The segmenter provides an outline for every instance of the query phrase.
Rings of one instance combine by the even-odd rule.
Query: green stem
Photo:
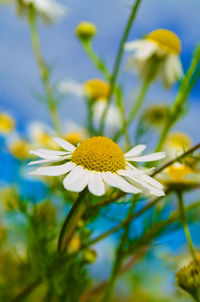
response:
[[[124,44],[126,41],[128,36],[133,22],[136,16],[141,0],[136,0],[131,12],[130,16],[127,23],[121,40],[117,54],[114,66],[112,75],[110,81],[111,91],[110,89],[110,94],[107,105],[105,108],[104,112],[103,112],[100,124],[100,128],[99,130],[100,134],[103,134],[105,125],[105,122],[106,116],[108,112],[109,106],[111,102],[112,95],[114,90],[119,70],[124,49]]]
[[[128,117],[128,124],[131,124],[133,120],[134,120],[138,113],[143,103],[148,91],[149,87],[151,83],[150,81],[147,81],[143,82],[143,84],[139,94],[132,108]]]
[[[107,81],[110,81],[111,74],[110,73],[106,66],[94,51],[92,48],[91,41],[85,41],[87,42],[81,41],[84,49],[87,55],[93,63],[96,68],[101,72]]]
[[[178,196],[178,200],[179,210],[183,226],[185,234],[187,241],[188,246],[192,257],[195,262],[198,263],[198,262],[195,249],[193,244],[191,236],[188,225],[187,220],[184,204],[183,196],[182,192],[178,192],[177,194]]]
[[[123,264],[124,258],[124,246],[127,240],[128,236],[129,229],[131,221],[124,227],[124,232],[122,236],[118,247],[116,253],[116,258],[113,267],[110,279],[108,283],[104,297],[102,301],[103,302],[109,302],[111,298],[113,293],[119,276],[119,272]],[[128,220],[131,216],[137,200],[138,200],[139,196],[137,195],[135,195],[131,206],[128,213],[127,218]]]
[[[78,222],[76,218],[80,218],[81,215],[84,207],[82,203],[83,202],[87,192],[87,189],[86,189],[81,192],[80,192],[78,197],[76,201],[73,205],[68,214],[65,220],[60,233],[58,241],[58,252],[62,251],[66,246],[67,242],[68,242],[72,235],[70,228],[74,230],[75,227],[77,223]],[[63,242],[65,246],[63,248]],[[74,222],[76,222],[75,226],[74,223]],[[66,239],[67,237],[67,241]]]
[[[87,118],[86,122],[88,131],[91,136],[96,134],[95,131],[93,123],[93,100],[89,99],[87,99]]]
[[[57,110],[56,100],[55,99],[53,94],[53,90],[50,83],[50,77],[49,73],[48,68],[45,63],[41,52],[40,46],[40,42],[38,33],[37,26],[36,14],[34,8],[30,7],[29,10],[29,21],[30,31],[32,46],[34,54],[38,67],[40,75],[40,77],[42,81],[46,95],[47,101],[47,103],[55,129],[58,133],[61,133],[61,129],[59,117]]]
[[[195,52],[193,59],[189,68],[181,84],[180,88],[176,97],[173,105],[171,109],[169,120],[167,122],[164,126],[162,132],[155,150],[156,152],[161,150],[165,142],[167,136],[172,127],[176,122],[180,115],[183,109],[183,107],[185,103],[186,102],[190,92],[196,83],[199,78],[200,74],[199,69],[193,79],[193,76],[200,61],[200,46],[198,46]]]
[[[82,44],[85,51],[88,56],[93,63],[96,68],[101,72],[105,79],[109,82],[111,81],[111,75],[107,67],[106,66],[94,51],[92,48],[91,41],[85,41],[87,42],[82,41]],[[115,97],[116,99],[117,106],[121,116],[122,124],[122,130],[119,131],[122,132],[124,136],[126,144],[129,148],[130,144],[130,141],[128,133],[126,118],[125,112],[122,95],[120,88],[116,84],[114,88],[113,87]]]

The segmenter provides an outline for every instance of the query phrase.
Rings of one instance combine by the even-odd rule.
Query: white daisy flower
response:
[[[181,44],[180,40],[176,34],[171,31],[164,29],[159,29],[151,32],[143,39],[133,41],[125,44],[125,50],[132,52],[134,53],[130,58],[127,64],[128,68],[136,67],[139,73],[140,77],[144,80],[148,80],[149,77],[152,76],[152,71],[156,65],[156,70],[154,73],[153,79],[157,78],[160,79],[165,87],[169,87],[182,77],[183,75],[182,65],[180,59]]]
[[[100,79],[91,79],[82,84],[81,84],[71,80],[65,81],[60,82],[58,86],[59,92],[63,94],[72,94],[80,98],[88,98],[92,99],[94,121],[95,121],[98,127],[101,120],[102,115],[107,104],[107,101],[109,97],[110,92],[110,88],[109,84],[104,81]],[[115,129],[120,127],[121,123],[121,117],[119,111],[115,105],[111,104],[109,107],[105,122],[106,126],[110,127]]]
[[[20,15],[26,15],[27,13],[27,9],[32,6],[35,10],[44,20],[45,21],[50,22],[54,22],[58,20],[66,14],[67,10],[67,8],[60,4],[56,1],[52,0],[12,0],[16,5],[17,6],[17,10]],[[8,4],[12,1],[7,1]]]
[[[146,191],[150,194],[158,196],[163,196],[164,194],[162,185],[147,174],[145,170],[139,170],[131,163],[138,162],[145,162],[158,160],[164,158],[165,154],[161,152],[140,156],[146,145],[137,145],[128,152],[124,154],[120,147],[110,139],[105,137],[94,137],[86,140],[77,147],[60,138],[54,138],[58,145],[66,151],[56,151],[45,149],[40,149],[30,152],[42,158],[42,160],[30,162],[30,164],[54,164],[52,165],[38,168],[31,174],[51,176],[57,176],[67,174],[62,182],[66,190],[77,192],[81,192],[87,185],[90,192],[95,195],[98,196],[104,195],[106,191],[106,184],[119,189],[127,193],[137,194]],[[59,162],[59,166],[55,164]]]
[[[167,187],[175,190],[178,188],[184,190],[190,189],[199,185],[200,183],[200,168],[198,162],[195,158],[189,157],[180,162],[176,162],[169,166],[156,176],[157,179]],[[174,132],[169,135],[163,148],[166,153],[168,160],[179,156],[186,151],[192,146],[192,142],[189,136],[182,132]]]

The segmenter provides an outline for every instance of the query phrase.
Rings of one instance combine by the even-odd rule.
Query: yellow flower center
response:
[[[0,113],[0,132],[6,134],[7,134],[14,130],[15,124],[15,123],[12,117],[7,114],[4,113]]]
[[[91,98],[95,100],[102,99],[108,99],[110,91],[110,86],[104,81],[100,79],[91,79],[84,83],[84,90],[87,95]]]
[[[22,160],[25,159],[27,159],[29,156],[29,149],[30,151],[29,145],[26,141],[22,140],[19,139],[19,140],[14,141],[9,147],[11,154],[15,157]]]
[[[151,32],[145,38],[151,40],[157,44],[164,50],[171,53],[180,54],[181,50],[181,44],[180,40],[176,34],[169,30],[163,29],[159,29]]]
[[[69,132],[71,133],[67,133],[64,137],[64,139],[71,143],[71,144],[76,145],[80,143],[83,139],[83,137],[82,133],[76,132]]]
[[[166,173],[174,180],[176,181],[180,181],[183,180],[184,177],[189,174],[193,172],[191,168],[189,166],[185,165],[173,165],[171,166],[166,169]]]
[[[190,148],[192,144],[192,142],[189,136],[184,133],[180,132],[175,132],[171,134],[170,134],[166,142],[165,147],[166,150],[169,150],[169,152],[173,152],[178,155],[179,154]]]
[[[35,137],[36,141],[39,145],[54,149],[57,149],[57,145],[56,143],[50,135],[44,132],[40,131],[37,132],[39,133],[36,133]]]
[[[105,137],[94,137],[86,140],[80,144],[72,154],[72,160],[76,165],[80,165],[89,170],[93,171],[106,172],[110,171],[111,172],[115,172],[121,169],[125,169],[125,158],[123,153],[119,146],[110,139]]]

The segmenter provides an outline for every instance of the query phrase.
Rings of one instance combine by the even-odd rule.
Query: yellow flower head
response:
[[[96,31],[96,27],[93,23],[87,22],[82,22],[76,27],[76,31],[75,31],[78,38],[81,38],[79,39],[87,41],[92,39],[96,34],[97,30]]]
[[[9,146],[10,153],[15,157],[21,160],[24,160],[30,158],[29,152],[30,150],[30,146],[27,141],[20,139],[16,139],[18,140],[13,141]]]
[[[197,300],[195,301],[199,301],[200,297],[200,262],[196,263],[195,262],[191,262],[188,266],[185,266],[178,271],[175,276],[176,284],[176,285],[184,290],[194,297]]]
[[[192,142],[189,136],[186,134],[182,132],[174,132],[169,135],[167,140],[166,141],[164,148],[165,150],[173,153],[177,155],[179,155],[188,149],[192,146]]]
[[[110,139],[105,137],[94,137],[86,140],[79,145],[72,154],[72,161],[77,165],[82,166],[87,169],[102,172],[107,172],[105,171],[115,172],[121,169],[125,169],[125,158],[123,153],[119,146]]]
[[[14,130],[15,126],[15,122],[11,116],[5,113],[1,112],[0,113],[0,133],[7,134],[8,134]]]
[[[188,166],[184,164],[175,164],[170,166],[166,169],[166,173],[175,181],[182,181],[185,176],[193,172],[193,170]]]
[[[84,90],[87,95],[92,99],[95,100],[103,99],[107,100],[109,96],[110,92],[110,88],[109,84],[104,81],[100,79],[93,79],[86,81],[84,84]]]
[[[145,38],[154,42],[162,49],[167,52],[172,53],[179,55],[181,51],[181,43],[179,37],[173,32],[169,30],[163,29],[157,29],[159,30],[155,30],[149,33]]]
[[[64,139],[71,143],[71,144],[76,145],[77,145],[82,142],[84,138],[82,133],[80,132],[71,132],[67,133],[64,137]]]

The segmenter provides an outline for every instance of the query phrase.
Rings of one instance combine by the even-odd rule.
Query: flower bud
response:
[[[93,23],[87,22],[81,22],[76,28],[76,34],[78,38],[84,41],[88,41],[92,39],[96,34],[96,27]]]

